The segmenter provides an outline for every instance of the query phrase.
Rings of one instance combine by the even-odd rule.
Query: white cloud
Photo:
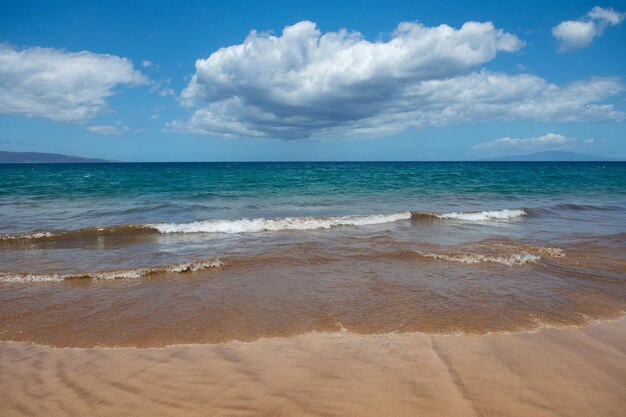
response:
[[[150,119],[154,120],[158,119],[161,115],[161,111],[162,112],[167,109],[163,106],[160,105],[153,108],[151,113],[149,117],[150,117]]]
[[[599,101],[624,91],[620,81],[612,78],[592,79],[558,87],[539,77],[525,74],[509,75],[475,69],[494,58],[499,51],[514,52],[524,45],[517,37],[497,29],[490,23],[467,22],[458,30],[445,25],[430,28],[417,23],[401,23],[390,40],[383,42],[368,42],[360,34],[343,31],[322,34],[314,23],[304,21],[285,28],[280,37],[252,31],[242,44],[223,48],[196,62],[196,72],[180,97],[181,104],[194,109],[189,120],[169,122],[167,129],[224,136],[263,137],[290,139],[358,135],[384,135],[410,128],[467,121],[518,120],[572,121],[589,120],[625,120],[625,114]]]
[[[132,62],[128,59],[112,55],[100,54],[85,51],[73,53],[57,49],[36,47],[20,50],[6,44],[0,44],[0,113],[44,117],[58,121],[82,122],[106,109],[106,98],[114,94],[115,87],[122,85],[134,86],[148,83],[147,78],[133,68]]]
[[[165,88],[159,92],[159,96],[163,97],[170,96],[174,96],[175,94],[174,90],[171,88],[167,87]]]
[[[141,63],[144,68],[148,68],[152,66],[154,64],[151,61],[147,60],[142,60]]]
[[[422,83],[407,91],[406,98],[419,109],[410,113],[420,117],[421,125],[434,124],[446,124],[458,121],[527,120],[566,122],[588,120],[625,120],[626,114],[615,109],[609,104],[593,104],[602,99],[624,91],[624,86],[616,78],[597,78],[585,81],[575,82],[562,87],[550,83],[539,77],[525,74],[511,75],[481,71],[467,75],[443,80],[433,80]]]
[[[281,36],[262,34],[252,31],[243,44],[220,49],[207,58],[196,61],[196,72],[181,96],[182,103],[188,106],[207,104],[197,111],[185,128],[210,133],[291,138],[308,136],[321,129],[337,127],[353,121],[377,115],[387,103],[401,97],[404,89],[423,80],[438,79],[465,72],[494,58],[499,51],[513,52],[522,47],[522,42],[515,36],[494,28],[491,23],[468,22],[457,30],[446,25],[430,28],[417,23],[401,23],[388,42],[369,42],[358,33],[344,30],[322,34],[313,22],[304,21],[285,28]],[[243,109],[245,113],[239,117],[238,112]],[[172,126],[183,126],[180,122]]]
[[[565,149],[573,147],[578,144],[578,139],[567,137],[558,133],[549,133],[542,136],[525,138],[505,137],[496,139],[490,142],[485,142],[472,146],[473,149],[478,150],[506,149],[533,150]],[[593,144],[593,139],[588,139],[583,142],[589,145]]]
[[[624,20],[626,13],[620,13],[611,8],[604,8],[596,6],[586,15],[575,21],[563,21],[552,29],[553,36],[559,41],[559,52],[567,52],[586,47],[591,43],[593,39],[602,35],[604,31],[609,25],[614,26],[619,24]]]
[[[109,136],[112,135],[121,135],[131,130],[127,127],[118,122],[113,125],[95,125],[87,126],[87,130],[93,134]]]
[[[619,24],[625,19],[626,13],[620,13],[611,8],[604,8],[596,6],[589,12],[587,16],[591,19],[606,25],[610,24],[614,26]]]
[[[172,79],[168,78],[163,80],[153,81],[152,86],[149,91],[152,93],[158,93],[159,96],[164,97],[170,96],[174,96],[175,94],[174,90],[170,86]]]

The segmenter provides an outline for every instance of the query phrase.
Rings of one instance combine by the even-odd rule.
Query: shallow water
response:
[[[525,332],[548,326],[582,325],[592,320],[619,317],[626,309],[626,163],[264,163],[206,164],[0,165],[0,339],[33,342],[63,346],[157,346],[182,343],[208,343],[344,329],[364,334],[398,332],[457,333]]]

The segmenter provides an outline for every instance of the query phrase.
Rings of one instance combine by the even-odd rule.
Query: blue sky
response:
[[[364,160],[445,160],[476,159],[549,150],[564,150],[626,158],[626,30],[624,1],[476,2],[337,1],[291,2],[172,2],[6,1],[0,3],[0,150],[52,152],[130,161]]]

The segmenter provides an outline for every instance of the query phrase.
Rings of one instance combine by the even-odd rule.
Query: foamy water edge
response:
[[[182,273],[198,271],[206,269],[223,267],[224,263],[220,259],[216,259],[196,261],[183,263],[167,266],[148,268],[143,268],[82,273],[0,273],[0,282],[12,283],[53,282],[62,282],[79,279],[102,280],[137,279],[147,276],[162,273]]]

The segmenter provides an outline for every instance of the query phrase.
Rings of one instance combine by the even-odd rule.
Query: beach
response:
[[[297,2],[292,1],[128,2],[0,1],[0,417],[275,417],[626,417],[626,80],[626,1],[600,5],[589,0],[533,3],[481,1]]]
[[[434,336],[418,334],[362,336],[344,332],[308,334],[294,337],[264,339],[249,343],[232,342],[214,345],[195,345],[158,348],[62,349],[17,343],[0,343],[0,407],[3,416],[61,415],[66,416],[205,416],[245,416],[250,415],[293,416],[622,416],[626,405],[626,319],[574,329],[548,329],[532,334],[468,336]]]
[[[0,166],[0,324],[0,416],[191,416],[195,415],[446,416],[621,416],[626,408],[626,241],[625,164],[619,163],[404,163],[97,164]]]

